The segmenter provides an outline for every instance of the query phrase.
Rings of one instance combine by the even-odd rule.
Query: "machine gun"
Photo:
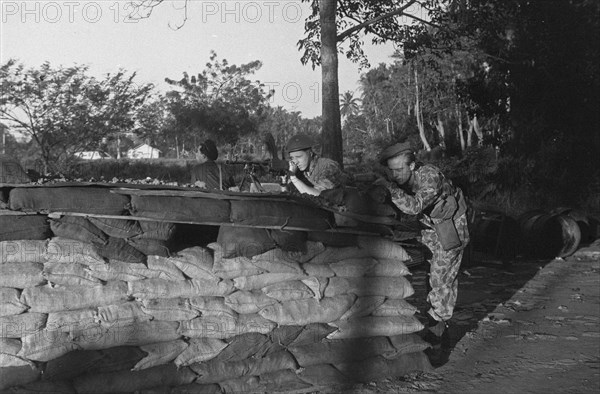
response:
[[[276,177],[287,175],[287,163],[276,159],[277,160],[253,161],[226,161],[225,165],[238,165],[243,166],[244,176],[238,186],[239,190],[243,190],[243,186],[248,182],[253,185],[260,192],[265,192],[265,191],[260,182],[259,177],[269,174]]]

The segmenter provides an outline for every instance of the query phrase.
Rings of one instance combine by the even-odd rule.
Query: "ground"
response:
[[[565,259],[543,260],[519,259],[508,266],[484,256],[475,256],[470,266],[462,268],[459,279],[459,296],[455,313],[450,325],[448,339],[438,351],[428,352],[435,367],[434,371],[360,385],[344,391],[352,393],[420,393],[429,392],[452,393],[600,393],[600,240],[592,245],[581,249],[572,256]],[[416,294],[409,300],[424,311],[426,273],[423,267],[414,269],[412,279]]]

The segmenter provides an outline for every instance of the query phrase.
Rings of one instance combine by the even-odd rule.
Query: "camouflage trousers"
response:
[[[467,224],[467,216],[465,214],[453,219],[462,245],[450,250],[444,250],[435,231],[431,229],[422,230],[422,241],[431,251],[429,282],[431,289],[428,295],[427,300],[431,306],[428,312],[433,318],[439,321],[444,321],[449,320],[452,316],[457,297],[458,283],[457,277],[464,250],[469,241],[469,234]]]

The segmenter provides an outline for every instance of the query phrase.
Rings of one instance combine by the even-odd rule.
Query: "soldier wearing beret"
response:
[[[431,289],[427,297],[430,307],[428,311],[429,329],[436,337],[441,337],[447,326],[447,322],[452,316],[457,297],[457,277],[464,249],[470,240],[467,225],[467,205],[461,189],[451,183],[436,166],[417,162],[415,156],[409,143],[396,143],[383,150],[379,157],[380,163],[391,171],[392,182],[387,182],[387,186],[391,193],[393,203],[403,212],[410,215],[416,215],[423,224],[422,241],[431,251],[429,282]]]
[[[297,134],[290,139],[285,147],[289,155],[289,167],[290,181],[299,192],[316,196],[320,195],[322,191],[332,189],[340,185],[342,177],[342,172],[338,163],[330,159],[319,157],[312,149],[314,144],[311,138],[304,134]]]
[[[218,158],[218,151],[214,141],[208,139],[202,143],[196,153],[196,159],[198,163],[191,168],[191,183],[201,188],[226,190],[230,187],[234,186],[234,182],[230,174],[219,164],[214,161]]]

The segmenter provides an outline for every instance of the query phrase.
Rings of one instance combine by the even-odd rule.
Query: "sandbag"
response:
[[[239,290],[225,297],[225,305],[226,305],[236,312],[242,314],[251,314],[256,313],[264,307],[275,303],[278,301],[270,297],[258,290],[249,291]]]
[[[169,363],[182,353],[188,346],[186,342],[180,339],[178,339],[173,341],[157,343],[153,344],[140,346],[141,350],[147,353],[147,356],[138,362],[132,369],[134,371],[150,368],[152,367]]]
[[[0,368],[10,367],[14,367],[27,366],[33,367],[36,365],[31,361],[13,354],[8,354],[0,352]]]
[[[142,233],[142,229],[137,221],[120,219],[105,218],[89,217],[88,220],[108,236],[120,238],[128,238],[133,237]]]
[[[13,315],[0,317],[0,338],[19,338],[36,333],[46,325],[47,315],[42,313],[27,312],[17,315]]]
[[[203,384],[193,383],[188,385],[182,385],[174,387],[170,387],[160,386],[153,389],[138,391],[139,394],[163,394],[167,392],[170,394],[222,394],[221,388],[216,384]]]
[[[289,347],[289,351],[293,354],[301,367],[323,364],[332,364],[363,360],[371,357],[396,354],[396,350],[387,337],[373,337],[371,338],[362,338],[338,340],[332,340],[304,345],[305,346],[295,346]]]
[[[240,223],[248,225],[275,226],[281,226],[284,230],[286,226],[322,230],[334,227],[335,222],[332,213],[320,208],[289,201],[235,200],[231,200],[231,221],[235,223]]]
[[[218,235],[217,242],[222,248],[222,258],[232,258],[241,256],[249,258],[267,251],[276,247],[275,242],[271,239],[267,230],[263,228],[240,227],[226,226],[220,226]]]
[[[256,261],[260,260],[280,264],[285,264],[296,269],[297,269],[297,263],[305,263],[312,259],[319,254],[325,251],[325,247],[323,244],[316,242],[306,242],[306,246],[305,250],[286,250],[279,248],[272,249],[260,255],[254,256],[251,260]],[[271,270],[268,272],[277,272]]]
[[[180,269],[176,266],[172,260],[163,256],[151,255],[147,257],[147,265],[149,272],[144,274],[149,278],[154,279],[162,279],[172,281],[182,281],[186,279]]]
[[[78,216],[70,216],[66,215],[61,217],[60,219],[50,219],[50,227],[54,235],[55,236],[69,239],[82,241],[87,243],[98,244],[106,244],[108,241],[108,236],[97,227],[90,222],[87,218]]]
[[[178,368],[172,364],[166,364],[138,371],[123,371],[100,374],[91,374],[78,377],[72,382],[78,393],[118,393],[133,392],[158,386],[174,386],[190,384],[195,380],[195,374],[188,368]]]
[[[46,261],[45,257],[47,246],[47,240],[13,240],[11,241],[0,241],[0,264],[11,263],[42,263]]]
[[[409,334],[405,334],[388,337],[393,346],[395,350],[394,354],[390,354],[386,355],[386,358],[395,358],[397,355],[423,351],[432,346],[431,344],[422,339],[419,335],[413,333]]]
[[[230,207],[228,201],[224,200],[205,198],[193,198],[170,196],[134,196],[131,197],[131,215],[169,221],[204,222],[229,222]]]
[[[37,286],[46,283],[46,280],[42,274],[43,265],[39,263],[7,263],[0,265],[0,287],[16,288],[23,289],[29,287]]]
[[[27,310],[28,306],[20,302],[20,290],[13,288],[0,288],[0,317],[4,316],[15,315],[19,314]]]
[[[308,240],[313,241],[320,242],[327,246],[342,247],[357,246],[358,242],[357,235],[353,234],[338,232],[312,231],[308,233]]]
[[[190,297],[199,296],[225,296],[233,292],[233,286],[231,280],[208,280],[194,279],[174,282],[161,279],[147,279],[128,283],[128,294],[135,298],[141,299],[164,298]]]
[[[71,380],[76,377],[87,373],[93,375],[132,369],[140,360],[144,358],[147,354],[139,348],[134,346],[124,346],[122,347],[116,347],[104,350],[77,350],[66,354],[47,363],[44,372],[43,379],[55,381],[66,380]]]
[[[280,325],[304,325],[312,323],[328,323],[338,320],[351,306],[355,300],[355,296],[347,294],[333,297],[327,297],[320,300],[320,301],[313,298],[309,299],[289,301],[277,304],[270,305],[265,307],[258,312],[263,317]]]
[[[25,240],[44,240],[50,237],[51,233],[50,227],[46,215],[0,215],[0,241]]]
[[[145,313],[142,307],[142,303],[137,301],[130,301],[112,305],[98,307],[97,312],[97,321],[105,325],[111,325],[114,323],[118,323],[122,324],[132,322],[140,322],[152,320],[152,316]]]
[[[97,187],[70,187],[45,187],[13,188],[10,193],[9,200],[11,210],[31,211],[72,212],[111,215],[120,215],[124,213],[126,205],[129,203],[129,198],[123,195],[112,193],[109,188]]]
[[[306,274],[311,276],[327,278],[335,276],[335,272],[330,268],[329,264],[325,264],[303,263],[302,268]]]
[[[88,272],[90,276],[106,282],[111,281],[134,281],[148,278],[148,274],[154,274],[151,270],[150,271],[144,263],[126,263],[113,260],[109,264],[95,265],[89,266],[86,272]]]
[[[343,260],[329,264],[329,267],[334,271],[336,276],[345,277],[358,277],[362,276],[373,277],[392,277],[405,276],[410,274],[409,270],[403,262],[397,260],[385,259],[378,260],[371,257],[364,257],[360,258],[352,258]]]
[[[171,341],[179,338],[180,336],[177,332],[180,323],[175,322],[152,321],[146,321],[142,322],[124,322],[115,323],[109,326],[102,326],[92,327],[72,333],[74,343],[82,349],[87,350],[92,350],[107,349],[120,346],[138,346],[155,343]]]
[[[282,282],[295,280],[299,280],[307,278],[307,275],[300,273],[265,273],[257,275],[246,276],[233,279],[233,284],[235,288],[242,290],[253,290],[260,289],[269,285]]]
[[[375,309],[372,313],[373,316],[396,316],[400,315],[411,316],[415,314],[418,309],[405,300],[403,299],[388,299]]]
[[[325,297],[330,297],[342,294],[354,294],[360,296],[384,296],[390,298],[402,299],[410,296],[414,294],[414,289],[408,280],[404,277],[349,277],[345,278],[337,277],[329,278],[329,282],[325,290]]]
[[[128,238],[127,243],[140,252],[145,255],[154,255],[168,257],[171,255],[167,241],[158,240],[149,238],[142,238],[138,237]]]
[[[200,315],[200,313],[197,309],[193,308],[188,298],[165,298],[163,299],[146,299],[142,300],[141,310],[155,320],[164,321],[181,321],[190,320]]]
[[[370,315],[374,311],[385,302],[385,296],[361,296],[356,298],[356,300],[352,306],[342,316],[339,320],[346,320]]]
[[[287,301],[311,298],[315,298],[319,299],[320,297],[318,283],[316,287],[316,292],[314,291],[302,281],[298,280],[291,281],[276,283],[262,288],[262,292],[269,297],[270,297],[282,302]]]
[[[284,369],[296,369],[298,366],[293,356],[288,351],[281,351],[269,354],[262,358],[251,358],[239,361],[227,362],[219,361],[215,359],[206,362],[193,364],[189,367],[198,375],[197,383],[219,383],[220,381],[238,378],[244,376],[255,376]]]
[[[261,386],[264,387],[264,392],[285,392],[306,390],[312,387],[302,380],[297,374],[295,369],[283,369],[281,370],[262,374],[259,378]]]
[[[267,392],[264,386],[260,386],[259,377],[253,376],[249,377],[245,377],[234,379],[227,380],[219,382],[220,392],[225,394],[248,393],[258,393]]]
[[[288,251],[305,253],[307,249],[307,232],[301,231],[279,230],[271,229],[268,230],[270,238],[275,242],[276,246],[285,251]]]
[[[231,309],[228,305],[226,305],[224,297],[198,296],[194,297],[190,297],[189,300],[191,305],[194,309],[199,311],[202,316],[218,316],[225,315],[236,316],[236,312]]]
[[[235,257],[230,259],[220,258],[215,260],[213,268],[213,273],[217,276],[224,279],[233,279],[239,277],[258,275],[266,272],[266,270],[254,265],[251,259],[246,257]]]
[[[219,278],[213,273],[214,261],[212,253],[209,249],[198,246],[182,249],[175,255],[171,257],[171,260],[176,267],[188,277],[194,279],[209,279],[213,280]]]
[[[344,385],[348,383],[348,378],[333,366],[329,364],[321,364],[319,365],[313,365],[302,369],[297,374],[300,379],[316,388],[320,386],[328,386],[328,388],[333,385]]]
[[[222,350],[214,360],[220,362],[229,362],[240,361],[252,358],[256,358],[264,356],[272,343],[268,336],[258,333],[245,333],[234,337],[227,340],[227,347]],[[271,334],[271,335],[279,329],[277,327]]]
[[[132,246],[125,240],[121,238],[112,237],[108,237],[108,242],[104,245],[94,245],[94,249],[97,253],[99,255],[105,258],[118,260],[123,262],[134,263],[146,263],[146,255]]]
[[[127,283],[123,282],[110,282],[102,286],[84,286],[58,287],[41,286],[24,289],[21,295],[21,302],[30,306],[30,312],[58,312],[68,310],[79,309],[114,304],[127,300]]]
[[[328,335],[328,339],[340,339],[365,337],[386,336],[390,336],[413,333],[422,330],[424,326],[413,316],[374,317],[370,316],[331,323],[333,326],[338,328],[338,330]]]
[[[303,272],[299,263],[293,259],[295,252],[287,252],[280,249],[273,249],[271,250],[256,256],[252,257],[252,263],[256,266],[265,271],[271,273],[290,273],[301,274]]]
[[[69,310],[49,313],[46,322],[46,328],[50,331],[56,331],[69,332],[96,326],[96,310],[92,308],[85,309]]]
[[[0,368],[0,390],[4,390],[11,387],[24,385],[38,380],[41,375],[41,370],[37,368],[28,365],[26,366],[12,367]]]
[[[359,247],[368,251],[369,255],[378,259],[391,259],[404,262],[410,259],[410,257],[402,246],[388,239],[379,237],[359,236],[358,239],[358,243]]]
[[[9,392],[13,394],[78,394],[77,393],[71,382],[64,381],[60,382],[45,381],[37,381],[16,387],[13,387]]]
[[[44,263],[42,275],[48,282],[66,287],[71,286],[81,286],[83,285],[92,286],[103,285],[100,279],[95,277],[89,273],[89,266],[77,263]]]
[[[164,241],[168,241],[172,239],[175,234],[177,229],[177,224],[163,221],[156,221],[140,220],[139,225],[142,233],[137,236],[139,238],[144,238],[155,239]]]
[[[91,265],[104,264],[107,262],[97,252],[93,244],[59,237],[54,237],[48,241],[47,247],[44,255],[45,261],[57,263],[78,263],[86,265]]]
[[[72,340],[69,333],[65,332],[47,329],[41,329],[38,332],[22,337],[22,347],[18,354],[19,357],[35,361],[46,362],[57,358],[65,354],[78,348],[76,344]]]
[[[303,326],[295,326],[299,328],[299,333],[294,334],[295,327],[291,326],[281,327],[279,328],[284,328],[283,332],[288,332],[288,327],[292,328],[289,332],[291,336],[286,338],[283,342],[280,337],[279,339],[282,343],[291,346],[300,346],[321,341],[327,337],[331,333],[336,329],[327,324],[319,323],[313,323]],[[274,341],[276,336],[272,335]]]
[[[174,363],[178,368],[184,366],[190,365],[194,363],[210,360],[217,356],[223,349],[227,347],[227,342],[214,338],[192,338],[189,343],[189,346],[175,359]]]
[[[254,332],[263,334],[267,334],[275,328],[275,323],[265,319],[257,314],[245,314],[234,316],[229,315],[211,316],[203,316],[187,321],[182,321],[179,328],[179,334],[189,337],[196,338],[210,338],[225,339],[234,337],[237,335]]]
[[[322,252],[310,259],[309,263],[314,264],[328,264],[337,262],[345,259],[354,258],[366,257],[370,255],[368,250],[357,247],[335,247],[327,246]]]
[[[357,362],[343,363],[334,364],[335,367],[347,377],[350,381],[368,382],[385,378],[397,377],[401,377],[413,372],[429,372],[433,370],[426,355],[422,352],[415,352],[402,355],[394,359],[389,359],[379,356]]]
[[[15,355],[19,352],[22,346],[20,339],[12,338],[1,338],[0,336],[0,353],[4,354]]]

